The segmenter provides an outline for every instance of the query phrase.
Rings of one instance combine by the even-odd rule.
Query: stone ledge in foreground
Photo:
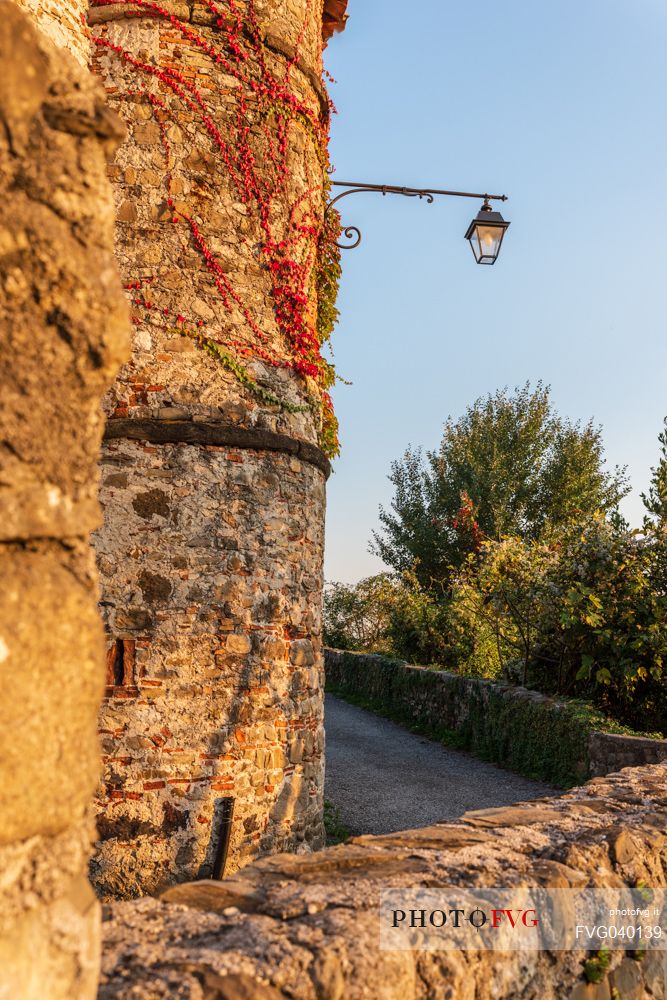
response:
[[[258,861],[224,882],[198,882],[171,887],[160,898],[111,904],[107,913],[101,1000],[276,1000],[285,996],[300,1000],[381,1000],[527,998],[546,1000],[609,1000],[615,987],[623,998],[665,997],[666,968],[661,953],[648,954],[641,963],[614,951],[609,975],[598,986],[585,985],[582,975],[583,952],[532,953],[380,952],[376,911],[381,890],[389,887],[490,886],[597,887],[645,884],[654,887],[667,886],[667,765],[654,765],[597,778],[563,796],[467,813],[457,822],[376,837],[364,836],[311,855],[280,855]]]

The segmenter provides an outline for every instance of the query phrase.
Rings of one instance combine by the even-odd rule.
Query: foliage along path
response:
[[[498,806],[554,794],[557,790],[546,784],[531,780],[414,734],[389,721],[327,694],[325,706],[326,752],[325,797],[338,809],[340,822],[352,834],[381,834],[428,825],[457,818],[468,810]]]

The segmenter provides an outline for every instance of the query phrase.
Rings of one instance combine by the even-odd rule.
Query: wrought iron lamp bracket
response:
[[[486,206],[491,207],[490,202],[495,200],[500,201],[508,200],[506,195],[493,195],[437,189],[418,189],[401,186],[355,183],[331,181],[333,187],[343,187],[347,189],[330,200],[326,206],[324,214],[325,218],[336,203],[345,197],[352,194],[370,192],[381,193],[384,197],[388,194],[394,194],[422,199],[431,205],[437,196],[464,197],[468,198],[483,199]],[[342,249],[354,249],[361,243],[362,237],[360,229],[355,226],[344,226],[341,233],[350,243],[337,242],[337,246]]]

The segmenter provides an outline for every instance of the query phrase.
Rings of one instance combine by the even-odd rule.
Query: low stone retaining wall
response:
[[[592,776],[600,776],[618,771],[625,767],[656,763],[667,760],[667,740],[656,740],[643,737],[613,734],[594,731],[589,737],[590,772]]]
[[[410,665],[380,656],[334,650],[325,650],[325,672],[327,687],[445,743],[493,761],[519,773],[563,787],[579,784],[591,776],[604,775],[628,766],[635,766],[667,760],[667,741],[597,732],[578,706],[522,688]]]
[[[170,888],[162,898],[113,903],[108,909],[100,1000],[276,1000],[520,1000],[592,1000],[665,998],[666,952],[651,951],[633,958],[618,950],[611,951],[609,971],[596,986],[585,981],[583,966],[586,952],[429,952],[380,950],[378,905],[383,888],[475,886],[519,887],[648,886],[658,888],[667,885],[667,765],[655,765],[597,779],[560,797],[467,813],[457,822],[383,836],[365,836],[309,856],[280,855],[258,861],[224,882],[202,881]]]

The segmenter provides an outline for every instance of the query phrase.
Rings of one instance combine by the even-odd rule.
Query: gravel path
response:
[[[325,796],[340,810],[340,819],[352,834],[379,834],[428,825],[435,822],[458,818],[467,810],[498,806],[552,794],[556,791],[551,786],[525,778],[409,732],[392,722],[327,694],[325,702],[326,762]]]

